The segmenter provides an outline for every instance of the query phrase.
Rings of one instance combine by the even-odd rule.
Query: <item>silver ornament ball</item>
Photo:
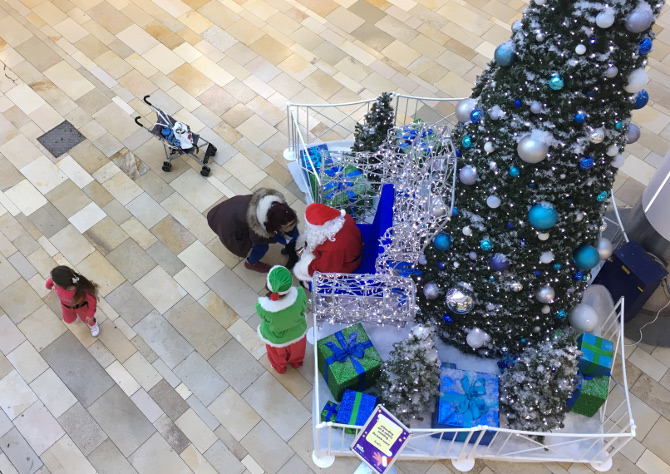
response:
[[[520,282],[516,281],[512,281],[510,284],[512,291],[517,292],[521,291],[523,289],[523,285]]]
[[[605,133],[603,129],[596,129],[591,132],[590,137],[591,142],[595,144],[599,144],[603,141],[605,137]]]
[[[474,185],[477,181],[477,172],[476,168],[470,165],[465,165],[459,172],[459,178],[462,183],[466,185]]]
[[[475,99],[467,98],[462,100],[457,104],[455,112],[456,117],[459,122],[467,123],[471,121],[470,116],[471,112],[476,108],[477,102]]]
[[[427,299],[434,299],[438,297],[439,295],[439,289],[438,285],[434,282],[429,282],[424,285],[423,290],[424,294]]]
[[[602,237],[597,240],[596,247],[601,260],[608,259],[612,255],[613,251],[613,247],[612,242],[608,239]]]
[[[535,138],[528,134],[519,141],[517,148],[517,153],[522,160],[528,163],[538,163],[544,160],[547,156],[550,147],[542,141]]]
[[[474,307],[474,299],[471,287],[465,283],[461,282],[454,287],[448,290],[446,296],[446,303],[450,310],[458,314],[468,314]]]
[[[466,341],[471,348],[476,349],[481,347],[490,341],[490,336],[484,331],[480,329],[475,327],[470,331],[466,337]]]
[[[555,296],[555,290],[549,285],[545,285],[539,288],[538,288],[535,294],[537,300],[543,303],[549,304],[553,303]]]
[[[618,68],[615,66],[609,66],[605,71],[605,77],[609,78],[613,78],[617,76],[618,74]]]

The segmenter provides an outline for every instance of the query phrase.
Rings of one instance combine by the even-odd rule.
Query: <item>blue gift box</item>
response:
[[[309,160],[307,157],[304,150],[299,150],[300,158],[304,168],[309,170],[318,174],[321,166],[321,160],[322,154],[328,155],[328,147],[325,143],[307,148],[307,155],[309,156]]]
[[[364,393],[346,389],[342,398],[336,417],[336,422],[339,423],[357,426],[361,426],[365,423],[372,413],[377,403],[377,397]],[[345,432],[353,432],[354,430],[347,428]]]
[[[594,377],[599,377],[607,375],[611,372],[613,360],[613,354],[614,346],[612,342],[588,333],[583,333],[578,337],[577,342],[583,354],[578,361],[578,369],[580,373]]]
[[[452,364],[442,364],[440,380],[440,396],[437,403],[437,410],[433,415],[432,428],[469,428],[474,426],[483,425],[491,427],[499,427],[499,396],[498,375],[456,369]],[[451,440],[456,434],[456,441],[464,442],[469,433],[443,433],[442,439]],[[486,430],[479,444],[488,445],[494,437],[495,432]],[[478,439],[480,432],[475,431],[468,442],[473,443]],[[433,436],[439,438],[439,434]]]

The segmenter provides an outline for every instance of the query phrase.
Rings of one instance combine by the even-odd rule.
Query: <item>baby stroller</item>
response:
[[[145,129],[160,139],[164,147],[166,158],[162,167],[163,171],[169,172],[172,166],[172,160],[184,154],[189,155],[199,163],[203,165],[200,174],[203,176],[208,176],[211,170],[207,165],[210,158],[216,154],[217,150],[215,146],[198,135],[191,132],[190,128],[187,124],[178,121],[161,110],[155,107],[148,101],[149,94],[142,99],[156,112],[156,121],[151,129],[143,126],[140,121],[141,116],[135,117],[135,122],[141,127]],[[203,159],[202,160],[197,156],[202,146],[206,146]]]

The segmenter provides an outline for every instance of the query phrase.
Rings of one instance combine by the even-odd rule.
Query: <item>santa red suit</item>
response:
[[[320,203],[313,203],[306,208],[305,217],[305,230],[302,236],[306,245],[305,250],[293,270],[297,278],[304,281],[310,280],[315,271],[323,273],[350,273],[356,270],[361,262],[363,243],[360,231],[351,216],[347,215],[344,210],[340,211]]]

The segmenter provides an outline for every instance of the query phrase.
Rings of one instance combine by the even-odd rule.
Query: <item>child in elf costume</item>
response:
[[[307,300],[303,287],[294,287],[291,273],[287,268],[278,265],[271,268],[267,277],[267,288],[271,291],[267,296],[259,298],[255,306],[257,313],[262,320],[258,328],[258,333],[261,339],[265,342],[269,361],[275,370],[279,373],[285,373],[288,364],[297,369],[302,366],[305,355],[307,325],[305,315]]]

